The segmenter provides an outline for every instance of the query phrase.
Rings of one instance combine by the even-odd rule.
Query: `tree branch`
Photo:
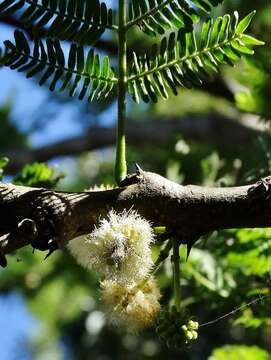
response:
[[[201,236],[215,230],[235,228],[271,227],[270,209],[271,177],[263,179],[254,185],[228,188],[208,188],[197,186],[181,186],[153,173],[140,171],[127,177],[122,183],[120,188],[106,191],[75,193],[58,192],[4,184],[0,184],[0,214],[1,218],[0,229],[0,255],[3,256],[21,247],[29,244],[41,250],[50,250],[64,247],[68,241],[76,237],[90,232],[98,222],[100,218],[106,217],[110,209],[114,209],[118,212],[132,208],[148,220],[155,226],[165,226],[168,232],[190,246]]]
[[[151,120],[139,122],[128,120],[127,125],[127,134],[128,144],[139,146],[146,146],[150,144],[161,146],[167,144],[170,138],[177,135],[181,135],[186,139],[217,144],[222,147],[231,149],[241,150],[245,147],[253,145],[257,138],[262,132],[261,128],[253,127],[244,122],[241,123],[218,114],[211,114],[204,116],[191,116],[186,118],[162,120]],[[115,141],[116,133],[114,128],[96,127],[92,127],[85,135],[55,143],[55,144],[32,150],[26,149],[12,150],[4,154],[10,159],[10,163],[5,171],[10,174],[14,174],[20,170],[25,164],[37,161],[47,161],[57,156],[77,155],[83,152],[88,151],[95,150],[114,145]]]

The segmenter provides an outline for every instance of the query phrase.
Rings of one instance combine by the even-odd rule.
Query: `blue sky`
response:
[[[1,105],[10,100],[14,100],[14,104],[13,117],[21,130],[25,130],[29,125],[29,120],[43,112],[46,100],[48,96],[48,92],[46,88],[39,87],[35,82],[35,80],[25,78],[23,74],[11,70],[7,68],[1,68],[0,77],[1,81],[0,92],[0,103]],[[82,129],[80,125],[74,120],[76,112],[75,106],[67,105],[61,109],[58,107],[58,112],[54,117],[54,121],[50,122],[49,125],[34,134],[31,138],[31,143],[36,146],[41,146],[47,143],[50,143],[66,137],[74,136],[80,133]],[[13,39],[13,31],[11,28],[0,26],[0,43],[7,39]]]
[[[20,360],[29,360],[30,356],[26,353],[23,352],[23,344],[31,335],[38,325],[26,307],[23,298],[14,292],[9,294],[0,296],[0,318],[1,338],[0,342],[1,348],[1,352],[0,356],[1,360],[12,360],[19,359],[18,354],[20,354]]]

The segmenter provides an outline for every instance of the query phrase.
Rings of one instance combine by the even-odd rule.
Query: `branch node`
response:
[[[271,177],[267,177],[267,178],[262,179],[248,189],[248,195],[251,201],[259,199],[262,199],[267,197],[269,192],[270,192],[271,182]]]
[[[121,187],[126,187],[135,184],[139,183],[142,179],[143,172],[141,169],[141,172],[137,172],[132,174],[128,174],[125,179],[121,181],[120,186]]]
[[[24,236],[28,238],[29,239],[34,239],[36,238],[38,233],[36,224],[32,219],[26,218],[27,219],[23,219],[17,226],[17,234],[20,236]]]
[[[59,249],[59,247],[58,243],[54,240],[53,239],[49,241],[48,244],[48,250],[49,250],[44,259],[45,260],[50,256],[57,250]]]
[[[143,173],[143,169],[140,167],[138,163],[135,163],[135,166],[138,174],[142,174]]]

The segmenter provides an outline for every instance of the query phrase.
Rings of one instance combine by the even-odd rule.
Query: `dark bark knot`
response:
[[[270,200],[271,192],[271,177],[267,177],[267,178],[262,179],[248,189],[248,194],[251,200],[264,199],[268,200],[269,198]]]
[[[31,217],[35,223],[37,230],[37,235],[31,243],[34,249],[45,250],[52,250],[52,248],[56,248],[60,247],[62,236],[63,238],[63,229],[64,231],[63,223],[64,219],[68,219],[70,214],[70,208],[69,204],[61,194],[57,194],[52,192],[45,192],[43,193],[33,201]]]

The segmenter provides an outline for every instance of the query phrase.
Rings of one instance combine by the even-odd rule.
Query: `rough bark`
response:
[[[90,232],[98,222],[100,218],[105,217],[110,209],[120,212],[126,209],[134,209],[155,226],[165,226],[168,233],[179,238],[184,243],[190,246],[201,236],[215,230],[234,228],[240,228],[267,227],[271,226],[271,203],[270,199],[271,177],[266,178],[253,185],[248,186],[225,188],[209,188],[197,186],[181,186],[153,173],[140,171],[127,177],[119,188],[105,191],[76,193],[57,192],[44,189],[37,189],[6,184],[0,184],[0,214],[1,218],[0,229],[0,257],[29,244],[41,250],[51,250],[64,247],[68,241],[76,237]]]
[[[262,131],[259,127],[252,126],[244,121],[240,122],[218,114],[208,114],[210,115],[192,116],[184,118],[174,118],[162,120],[152,120],[136,122],[131,120],[127,121],[127,138],[128,144],[139,146],[145,146],[150,144],[161,146],[166,145],[173,136],[181,135],[186,139],[217,144],[226,148],[238,150],[242,150],[253,144]],[[37,161],[47,161],[57,156],[77,155],[84,152],[115,145],[116,128],[94,127],[82,136],[66,140],[38,149],[19,149],[15,149],[4,154],[10,159],[10,163],[6,170],[7,173],[13,174],[22,168],[25,164]]]

